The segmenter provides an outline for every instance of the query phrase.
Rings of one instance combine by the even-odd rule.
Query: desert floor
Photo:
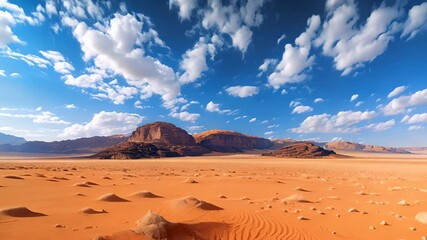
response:
[[[335,159],[282,159],[249,155],[214,156],[145,160],[119,160],[61,159],[57,157],[0,156],[0,239],[150,239],[143,234],[139,235],[130,230],[137,226],[136,222],[151,210],[171,222],[177,223],[168,228],[168,239],[397,239],[420,239],[427,234],[427,225],[416,220],[415,216],[421,212],[427,212],[427,155],[359,154],[355,158]],[[134,195],[134,193],[148,191],[160,197],[153,197],[146,193]],[[109,194],[113,193],[123,199],[116,199]],[[24,207],[29,209],[14,209],[12,207]]]

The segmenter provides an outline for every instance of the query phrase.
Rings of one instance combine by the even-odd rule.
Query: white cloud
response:
[[[300,105],[302,106],[297,106],[293,109],[292,114],[296,113],[299,114],[313,111],[313,108],[309,106],[304,106]]]
[[[0,76],[6,77],[5,70],[0,70]]]
[[[258,69],[262,72],[266,72],[270,66],[273,66],[277,64],[278,60],[276,59],[264,59],[264,60],[263,64],[260,65]]]
[[[404,24],[403,33],[402,31],[401,37],[405,37],[408,36],[408,40],[413,38],[419,31],[424,30],[426,29],[427,17],[427,2],[422,3],[422,4],[414,6],[410,9],[408,14],[408,18]]]
[[[355,94],[351,96],[350,101],[351,102],[355,101],[359,96],[358,94]]]
[[[271,125],[267,127],[268,129],[272,128],[276,128],[280,126],[277,124],[273,124],[275,125]]]
[[[356,132],[360,130],[360,129],[353,126],[363,121],[373,119],[376,115],[375,111],[367,111],[363,112],[357,111],[358,112],[348,111],[342,111],[335,115],[325,114],[309,116],[302,122],[298,128],[292,128],[291,131],[297,133],[345,133]]]
[[[179,13],[178,13],[182,21],[183,20],[189,20],[191,16],[192,11],[197,7],[197,0],[169,0],[169,8],[171,9],[175,6],[179,8]]]
[[[264,135],[270,135],[274,134],[274,131],[267,131],[269,132],[265,132]]]
[[[407,96],[402,96],[394,99],[387,104],[383,109],[384,114],[387,115],[394,115],[398,114],[405,113],[408,108],[417,106],[422,105],[427,105],[427,89],[426,89],[415,92],[414,94]]]
[[[292,100],[289,105],[291,107],[295,107],[301,105],[301,102],[300,102],[296,100]]]
[[[361,105],[365,102],[362,101],[360,101],[356,103],[355,106],[356,107],[362,106]]]
[[[170,116],[178,119],[182,121],[193,122],[197,121],[200,116],[200,114],[194,113],[190,113],[186,111],[182,111],[184,112],[172,112],[169,114]]]
[[[234,86],[226,88],[226,92],[230,95],[236,97],[244,98],[253,96],[258,94],[259,92],[259,88],[255,86]]]
[[[252,35],[253,35],[252,31],[246,26],[243,26],[235,32],[232,36],[232,45],[237,48],[242,52],[245,53],[252,39]]]
[[[224,110],[221,110],[220,108],[220,104],[217,104],[211,101],[207,104],[206,109],[207,111],[212,112],[217,112],[222,114],[225,113],[229,113],[232,111],[228,109]]]
[[[181,107],[181,111],[187,110],[191,105],[195,105],[200,103],[197,101],[189,101],[191,102],[187,103]]]
[[[285,39],[286,37],[285,33],[284,35],[283,33],[277,40],[277,45],[279,45],[281,41]]]
[[[138,100],[134,103],[134,107],[138,109],[143,109],[142,102]]]
[[[420,114],[414,114],[412,117],[407,115],[403,118],[401,122],[405,122],[407,124],[412,124],[424,122],[427,122],[427,113],[424,113]]]
[[[102,111],[98,113],[95,113],[91,121],[85,124],[74,124],[71,126],[64,129],[63,132],[58,135],[58,137],[67,139],[72,138],[76,138],[98,136],[108,136],[116,134],[127,134],[136,129],[136,128],[141,122],[145,118],[137,114],[118,112],[108,112]]]
[[[262,124],[266,124],[270,121],[267,120],[264,120],[260,123]]]
[[[325,21],[319,38],[315,40],[315,44],[322,47],[324,55],[334,57],[335,69],[342,71],[342,75],[347,75],[355,69],[361,67],[365,63],[372,61],[386,50],[390,41],[394,39],[394,35],[399,29],[399,25],[396,21],[401,14],[399,3],[389,7],[382,3],[379,8],[373,10],[363,26],[359,27],[356,25],[359,19],[356,2],[352,0],[339,1],[329,1],[327,5],[327,20]]]
[[[200,131],[200,130],[204,129],[204,126],[199,126],[196,125],[188,127],[188,130],[192,132],[196,131]]]
[[[400,86],[398,87],[397,87],[392,91],[389,93],[387,97],[390,98],[396,97],[397,96],[401,94],[406,90],[406,86]]]
[[[52,15],[56,15],[58,13],[55,2],[52,0],[47,0],[45,6],[46,13],[47,13],[50,18]]]
[[[78,81],[79,77],[75,78],[69,75],[65,75],[66,84],[96,88],[103,90],[100,94],[93,94],[97,97],[114,98],[115,103],[122,103],[124,100],[132,97],[124,93],[139,93],[142,98],[148,98],[155,94],[160,95],[164,102],[171,101],[180,95],[180,86],[176,78],[174,71],[169,67],[163,64],[156,58],[146,55],[143,44],[147,43],[161,45],[163,44],[154,33],[152,28],[144,32],[142,28],[144,21],[149,27],[150,24],[145,16],[141,14],[133,15],[128,14],[122,15],[116,13],[113,18],[105,22],[102,27],[99,23],[95,29],[87,26],[85,22],[79,22],[66,15],[61,19],[69,19],[70,25],[73,29],[73,36],[77,39],[81,46],[83,53],[83,60],[88,63],[92,60],[95,68],[114,76],[118,75],[123,77],[128,85],[123,87],[117,86],[109,87],[104,85],[103,80],[104,76],[97,74],[83,74],[84,78],[91,80],[87,83],[84,81]],[[79,5],[74,6],[65,7],[74,14],[79,14]],[[96,17],[99,11],[95,7],[91,10],[87,9],[90,16]],[[113,96],[118,95],[122,95],[119,100]],[[132,89],[139,90],[136,92]]]
[[[384,131],[388,129],[389,129],[395,125],[395,120],[389,120],[389,121],[377,123],[372,124],[368,125],[364,128],[369,129],[370,129],[374,131]]]
[[[33,123],[54,124],[71,124],[68,122],[63,120],[59,117],[55,115],[55,114],[48,111],[43,111],[43,112],[36,114],[29,113],[23,114],[16,114],[6,113],[0,112],[0,117],[18,118],[22,118],[31,119]],[[41,112],[41,107],[40,110],[36,110]]]
[[[74,68],[71,64],[67,62],[61,53],[56,51],[50,51],[52,50],[48,51],[39,51],[44,57],[52,62],[54,67],[54,70],[59,73],[64,74],[69,74],[72,70],[73,72]]]
[[[0,52],[5,56],[13,59],[20,60],[21,60],[25,62],[29,65],[32,66],[36,66],[42,68],[47,68],[47,66],[51,64],[48,60],[32,54],[23,54],[16,52],[13,51],[9,49],[7,49],[3,51]]]
[[[412,125],[414,126],[410,126],[409,125],[408,130],[412,131],[413,130],[418,130],[425,129],[423,126],[419,125]]]
[[[253,118],[249,120],[249,123],[255,122],[257,119],[258,118]]]
[[[14,72],[15,73],[11,73],[10,76],[10,77],[14,77],[14,78],[22,76],[18,73]]]
[[[206,61],[206,56],[209,51],[209,48],[214,49],[210,51],[215,51],[214,48],[215,48],[213,44],[208,44],[204,43],[204,38],[200,39],[191,50],[187,50],[185,54],[183,55],[183,59],[180,64],[181,69],[185,71],[179,78],[180,83],[190,83],[201,77],[202,73],[208,69]]]
[[[64,106],[66,107],[64,108],[70,109],[74,109],[79,108],[74,104],[68,104]]]
[[[317,103],[324,102],[324,99],[322,98],[316,98],[314,101],[314,103]]]
[[[305,73],[308,69],[309,70],[314,62],[314,56],[310,56],[311,41],[315,36],[316,32],[320,25],[320,17],[317,15],[313,15],[307,22],[308,28],[299,37],[295,39],[295,47],[290,44],[285,44],[285,50],[279,63],[276,67],[275,71],[269,75],[268,80],[269,84],[276,89],[283,85],[287,83],[294,83],[304,81],[307,77]]]

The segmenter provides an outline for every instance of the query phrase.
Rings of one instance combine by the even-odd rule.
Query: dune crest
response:
[[[172,208],[179,209],[199,209],[209,211],[218,210],[222,210],[224,209],[213,204],[203,201],[191,196],[187,196],[182,198],[181,198],[171,201],[171,204]]]
[[[47,215],[42,213],[36,212],[34,212],[25,207],[12,207],[14,208],[9,208],[1,209],[0,212],[3,215],[13,217],[36,217],[47,216]]]
[[[107,193],[109,194],[102,195],[102,196],[98,198],[98,200],[108,202],[129,202],[129,200],[122,198],[113,193]]]

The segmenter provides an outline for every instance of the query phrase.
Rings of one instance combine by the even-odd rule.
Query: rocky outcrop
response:
[[[142,143],[160,143],[168,145],[192,146],[197,145],[193,137],[184,130],[170,123],[162,122],[156,122],[144,125],[136,129],[128,139],[129,142]]]
[[[237,132],[222,130],[210,130],[199,134],[195,134],[194,137],[197,143],[214,151],[221,152],[241,152],[245,150],[262,149],[267,149],[273,146],[273,144],[270,140],[262,138],[246,135]]]
[[[356,151],[374,152],[383,153],[411,153],[405,149],[399,148],[386,147],[380,146],[368,145],[356,143],[354,143],[346,141],[336,141],[332,142],[329,142],[324,145],[324,148],[332,150]]]
[[[153,144],[147,143],[123,142],[112,146],[94,155],[93,154],[93,158],[106,159],[132,159],[149,158],[172,157],[177,157],[181,155],[177,152],[170,149],[171,148],[157,146]]]
[[[282,147],[274,151],[267,153],[261,155],[266,156],[271,156],[287,158],[311,158],[332,157],[337,156],[335,152],[330,150],[326,150],[320,147],[313,144],[314,143],[303,142],[299,142],[301,143],[297,143]]]

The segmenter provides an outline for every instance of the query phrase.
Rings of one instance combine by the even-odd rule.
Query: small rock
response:
[[[369,226],[370,231],[371,230],[375,230],[376,228],[373,226]]]
[[[336,217],[340,218],[340,214],[336,214]]]
[[[410,227],[411,232],[412,231],[416,231],[417,229],[414,227]]]
[[[298,216],[297,219],[300,220],[309,220],[309,219],[303,216]]]
[[[56,224],[55,227],[56,228],[63,228],[66,227],[60,224]]]
[[[385,221],[383,219],[383,222],[382,220],[380,224],[385,226],[390,225]]]
[[[331,234],[336,235],[336,232],[334,231],[331,232],[333,233]]]
[[[409,206],[409,202],[408,204],[405,200],[402,200],[398,202],[398,205],[403,206]]]
[[[356,212],[360,212],[358,210],[354,208],[352,208],[348,209],[348,212],[351,213]]]

